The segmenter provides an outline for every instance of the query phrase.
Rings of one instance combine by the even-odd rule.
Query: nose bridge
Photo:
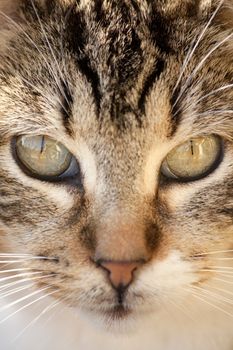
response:
[[[100,172],[103,172],[103,176],[99,176],[96,191],[94,198],[93,214],[95,218],[96,228],[96,242],[95,259],[103,259],[113,261],[135,261],[143,259],[148,260],[148,253],[147,244],[145,236],[145,228],[148,215],[150,211],[148,199],[143,192],[142,183],[140,176],[142,172],[138,166],[132,167],[130,161],[128,165],[125,159],[119,164],[108,163],[104,168],[100,167]]]
[[[104,218],[101,218],[97,227],[97,245],[95,255],[95,259],[103,259],[111,261],[135,261],[143,259],[148,260],[148,255],[145,237],[145,229],[143,221],[140,217],[140,213],[133,215],[122,208],[117,210],[116,208],[114,210],[105,214]]]
[[[97,171],[98,175],[95,192],[95,197],[97,201],[101,201],[102,205],[106,203],[108,206],[108,201],[112,203],[121,201],[122,202],[126,202],[130,197],[135,201],[139,198],[139,193],[143,193],[143,183],[142,179],[144,166],[143,162],[142,151],[138,145],[132,145],[132,143],[126,143],[123,139],[119,139],[117,144],[111,145],[113,144],[108,145],[104,144],[105,152],[98,154],[97,161],[98,167]]]

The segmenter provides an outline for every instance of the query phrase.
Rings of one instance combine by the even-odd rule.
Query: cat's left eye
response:
[[[215,135],[206,136],[193,138],[180,145],[171,151],[167,156],[162,165],[161,170],[162,174],[167,178],[174,179],[180,181],[189,181],[196,180],[202,178],[206,176],[210,173],[217,167],[220,162],[222,153],[222,141],[220,137]]]
[[[79,168],[77,162],[74,157],[63,144],[47,136],[42,135],[40,136],[30,136],[24,135],[16,138],[15,143],[15,153],[18,161],[25,172],[30,175],[44,180],[55,181],[74,176],[79,173]]]

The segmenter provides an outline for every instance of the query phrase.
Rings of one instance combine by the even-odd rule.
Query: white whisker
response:
[[[42,256],[30,256],[32,257],[28,256],[30,257],[21,258],[12,260],[0,260],[0,264],[12,264],[16,263],[25,262],[32,260],[42,260],[53,261],[57,260],[55,258],[51,258]],[[6,259],[6,257],[4,258]]]
[[[176,105],[183,95],[192,79],[194,78],[197,73],[202,67],[207,60],[216,50],[233,37],[233,32],[226,37],[215,45],[214,46],[204,57],[196,67],[190,75],[186,81],[178,96],[176,102],[175,100],[174,106]]]
[[[3,270],[0,268],[0,274],[4,274],[8,273],[17,272],[31,270],[31,268],[21,268],[17,269]],[[1,278],[0,280],[1,282]]]
[[[44,272],[30,272],[28,273],[24,273],[16,274],[12,276],[8,276],[6,277],[0,278],[0,283],[2,283],[2,282],[17,278],[20,278],[26,276],[31,276],[41,274]]]
[[[233,250],[218,250],[216,251],[204,252],[199,254],[195,254],[194,256],[198,256],[211,255],[216,254],[229,253],[233,253]]]
[[[197,103],[197,104],[201,102],[203,100],[219,92],[224,91],[228,89],[229,89],[233,88],[233,84],[227,84],[229,85],[225,85],[219,88],[214,90],[203,96],[195,102]]]
[[[43,53],[37,45],[32,39],[26,32],[21,25],[14,21],[11,17],[7,16],[4,12],[0,11],[0,15],[4,16],[4,17],[16,27],[29,41],[36,49],[41,56],[54,80],[59,90],[61,90],[61,88],[59,82],[57,81],[56,72],[55,73],[52,69],[52,65],[50,65],[47,59]],[[54,106],[54,102],[46,96],[44,92],[33,85],[23,77],[21,76],[20,76],[22,80],[26,82],[30,86],[41,94],[48,102],[52,103],[52,106]],[[59,98],[58,100],[57,100],[61,107],[68,113],[65,107],[60,100]]]
[[[228,298],[218,294],[215,292],[208,290],[207,289],[196,286],[194,286],[192,287],[196,290],[198,290],[206,295],[210,296],[218,300],[218,302],[223,303],[223,302],[227,303],[231,305],[233,305],[233,300],[231,300]]]
[[[229,261],[233,260],[233,258],[211,258],[211,261]]]
[[[233,285],[233,280],[232,282],[230,281],[225,280],[220,278],[214,277],[213,279],[224,283]]]
[[[212,266],[212,264],[210,268],[218,269],[225,270],[233,270],[233,267],[227,266]]]
[[[230,114],[232,114],[233,112],[233,110],[229,109],[220,109],[218,110],[207,110],[204,112],[197,114],[195,114],[196,118],[198,116],[203,116],[207,115],[207,116],[211,114],[212,115]]]
[[[54,51],[50,42],[47,35],[43,25],[40,17],[34,3],[34,0],[30,0],[31,3],[35,13],[38,20],[43,34],[49,50],[52,56],[57,67],[57,70],[60,75],[60,77],[65,85],[66,85],[66,82],[62,73],[56,57]],[[64,92],[64,91],[61,86],[61,85],[57,79],[56,78],[56,82],[59,89],[68,106],[70,106],[70,102],[68,101],[67,97]],[[68,113],[66,109],[64,110]]]
[[[197,48],[205,34],[207,30],[210,26],[212,22],[216,16],[224,2],[225,1],[221,0],[218,6],[214,12],[210,19],[205,26],[202,31],[197,40],[195,45],[194,46],[188,53],[185,59],[182,67],[181,72],[179,76],[176,84],[173,91],[173,95],[178,86],[184,74],[185,70],[193,56]],[[174,104],[173,103],[173,107],[175,107],[179,100],[181,96],[179,95]],[[186,85],[187,81],[185,84]]]
[[[47,286],[43,288],[38,290],[34,291],[28,295],[22,297],[6,305],[1,308],[0,307],[0,312],[1,312],[12,307],[13,306],[14,306],[40,293],[44,292],[44,291],[49,289],[51,287]]]
[[[3,290],[7,290],[7,289],[19,284],[30,281],[35,281],[51,277],[51,274],[47,274],[47,275],[38,276],[30,278],[29,276],[29,278],[25,278],[12,282],[6,284],[0,287],[0,292],[5,291]]]
[[[31,283],[27,285],[26,286],[14,288],[14,289],[3,293],[1,294],[0,292],[0,300],[7,297],[18,293],[22,291],[30,288],[34,286],[34,285],[35,284]]]
[[[43,324],[43,327],[47,325],[51,320],[54,316],[54,314],[50,315],[49,316],[45,321]],[[59,308],[59,309],[56,310],[55,314],[59,312],[59,314],[63,314],[63,312],[66,307],[66,305],[63,305],[65,306]],[[60,299],[60,303],[59,304],[63,303],[64,301],[70,297],[70,295],[69,295],[65,297]]]
[[[32,259],[28,258],[28,259],[24,259],[12,260],[2,260],[1,259],[0,264],[7,264],[5,265],[11,264],[24,262]]]
[[[13,257],[17,258],[17,257],[21,258],[26,257],[31,257],[31,255],[29,254],[21,254],[7,253],[0,253],[0,257]]]
[[[205,268],[206,269],[202,269],[199,271],[208,272],[213,272],[218,273],[223,275],[227,275],[225,276],[229,275],[229,276],[233,275],[233,272],[231,271],[217,269]]]
[[[50,305],[43,309],[43,311],[34,319],[14,338],[13,343],[21,337],[27,330],[38,322],[46,313],[50,311],[57,306],[62,302],[62,299],[61,299],[57,301],[56,300],[51,303]]]
[[[195,102],[197,106],[201,101],[202,101],[210,96],[211,96],[219,92],[224,91],[228,89],[233,88],[233,84],[227,84],[229,85],[225,85],[219,88],[214,90],[203,96],[196,101]],[[184,112],[188,110],[188,107],[184,108],[181,106],[182,107],[178,108],[174,114],[175,117],[181,110]]]
[[[182,312],[182,314],[184,314],[187,319],[189,319],[195,323],[195,321],[183,306],[182,304],[179,304],[170,298],[169,301],[171,304],[175,306],[178,310]]]
[[[57,103],[66,111],[67,111],[64,105],[58,97],[57,95],[53,96],[53,100],[46,95],[43,90],[39,88],[33,84],[27,79],[24,76],[20,75],[19,74],[19,79],[23,81],[24,83],[32,88],[33,88],[33,90],[37,91],[41,96],[45,98],[47,102],[50,102],[51,107],[56,107],[56,103]]]
[[[214,286],[211,286],[211,288],[213,288],[221,292],[223,292],[232,296],[233,296],[233,292],[229,291],[225,289]],[[232,302],[233,304],[233,299]]]
[[[233,314],[232,314],[218,306],[210,302],[209,303],[209,298],[208,300],[204,299],[207,297],[205,296],[203,296],[203,294],[199,292],[191,290],[190,289],[191,294],[196,298],[198,299],[217,310],[220,311],[229,316],[232,318],[233,318]]]
[[[0,324],[2,324],[12,317],[19,313],[20,312],[24,310],[30,306],[38,302],[39,301],[44,299],[56,293],[58,291],[53,291],[49,293],[46,293],[48,294],[42,296],[35,300],[25,305],[19,309],[9,315],[0,321]]]

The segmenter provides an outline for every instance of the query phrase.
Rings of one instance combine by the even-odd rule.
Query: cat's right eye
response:
[[[72,177],[79,173],[79,167],[74,157],[63,144],[47,136],[30,136],[24,135],[16,138],[15,143],[15,154],[18,162],[25,171],[31,176],[50,181],[60,181],[65,178]]]

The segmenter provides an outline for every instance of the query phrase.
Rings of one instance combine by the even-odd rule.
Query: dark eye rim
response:
[[[191,177],[184,177],[174,178],[166,176],[162,171],[162,166],[161,164],[160,173],[160,180],[162,184],[167,184],[171,183],[184,184],[190,183],[198,181],[207,177],[211,174],[219,167],[222,162],[224,158],[226,145],[225,146],[225,141],[221,136],[216,134],[211,135],[217,138],[218,138],[220,147],[219,146],[219,151],[213,163],[207,171],[200,175]]]
[[[81,176],[81,172],[79,164],[76,158],[72,155],[71,163],[70,164],[68,169],[61,174],[57,176],[45,176],[37,174],[33,172],[28,168],[23,163],[17,153],[17,149],[16,142],[19,137],[24,135],[17,135],[12,138],[11,143],[11,150],[12,156],[14,160],[19,167],[27,176],[38,180],[47,182],[52,183],[65,183],[77,186],[81,186],[82,181]],[[77,170],[74,174],[70,175],[68,172],[68,170],[73,162],[76,162],[76,166]]]

